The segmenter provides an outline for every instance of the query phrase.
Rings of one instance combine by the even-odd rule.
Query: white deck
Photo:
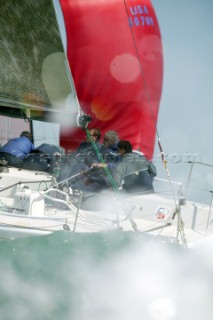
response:
[[[179,199],[175,200],[164,195],[160,194],[155,194],[127,195],[108,193],[102,193],[96,196],[89,197],[81,203],[80,210],[70,195],[50,186],[55,186],[56,182],[54,178],[45,173],[10,168],[0,171],[1,186],[0,199],[0,239],[42,235],[48,234],[52,232],[65,230],[71,232],[100,232],[112,230],[117,230],[137,232],[144,232],[169,242],[177,242],[184,245],[198,241],[213,234],[213,226],[210,206],[189,202],[179,205]]]

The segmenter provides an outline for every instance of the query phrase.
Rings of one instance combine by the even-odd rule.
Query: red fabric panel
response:
[[[105,131],[114,129],[118,132],[120,139],[130,140],[133,145],[134,149],[139,149],[150,158],[152,157],[155,141],[157,119],[162,87],[163,65],[162,42],[158,22],[150,0],[137,1],[133,0],[101,0],[97,1],[91,0],[60,0],[65,22],[67,37],[67,54],[81,107],[84,112],[90,114],[93,120],[88,127],[100,127],[103,136]],[[76,148],[84,138],[85,134],[82,129],[78,128],[70,131],[61,130],[61,145],[67,150]]]

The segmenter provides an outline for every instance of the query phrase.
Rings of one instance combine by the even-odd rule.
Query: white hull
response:
[[[2,169],[0,175],[1,181],[0,204],[0,239],[11,239],[23,237],[46,235],[56,231],[79,232],[102,232],[114,230],[141,232],[157,237],[166,241],[178,243],[186,245],[200,240],[208,236],[213,234],[211,214],[211,209],[209,206],[190,202],[182,203],[177,202],[172,198],[157,193],[136,195],[115,195],[111,193],[102,193],[96,196],[89,197],[87,200],[80,201],[80,196],[77,203],[73,196],[55,188],[56,182],[54,178],[44,173],[12,168]]]

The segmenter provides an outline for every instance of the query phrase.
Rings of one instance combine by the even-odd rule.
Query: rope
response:
[[[140,68],[141,75],[145,90],[145,94],[147,99],[150,110],[150,112],[153,122],[158,140],[158,145],[161,153],[161,157],[164,167],[166,171],[171,190],[173,199],[174,201],[177,212],[179,211],[177,206],[173,188],[172,186],[170,173],[167,165],[167,161],[166,161],[162,146],[160,141],[160,137],[158,131],[157,124],[156,126],[155,119],[153,109],[150,97],[147,86],[147,84],[144,72],[142,63],[140,59],[140,57],[135,38],[133,31],[133,29],[129,26],[131,33],[138,61]],[[127,16],[129,21],[130,16],[129,18],[128,10],[126,2],[126,0],[123,0],[126,11]],[[180,233],[184,233],[182,234],[182,238],[185,238],[184,232],[183,228],[181,228]],[[180,216],[181,222],[181,224],[183,224],[182,219]]]
[[[97,155],[98,159],[101,163],[106,164],[96,144],[93,140],[90,134],[88,129],[86,128],[85,127],[86,134],[94,149]],[[103,169],[104,169],[107,176],[108,177],[114,191],[118,193],[119,191],[118,187],[107,166],[104,166]]]
[[[141,75],[145,90],[145,94],[147,99],[150,110],[150,112],[158,139],[158,144],[161,154],[161,158],[165,169],[167,173],[167,175],[170,181],[170,175],[169,170],[167,166],[167,161],[166,161],[162,146],[160,141],[160,137],[159,135],[157,126],[155,122],[155,118],[154,116],[153,109],[150,97],[147,86],[147,84],[144,72],[142,63],[140,59],[139,53],[134,35],[132,28],[130,26],[130,29],[137,57],[140,68]],[[125,4],[126,13],[129,20],[129,16],[127,7],[126,0],[124,0],[124,6]],[[174,194],[173,190],[172,190],[173,195]],[[171,188],[172,189],[174,189],[172,187],[171,185]]]

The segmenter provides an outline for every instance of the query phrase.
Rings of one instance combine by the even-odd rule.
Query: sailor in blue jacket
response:
[[[22,165],[23,161],[28,154],[33,150],[35,149],[35,148],[31,140],[33,138],[32,137],[31,133],[27,131],[23,131],[20,136],[21,137],[11,139],[1,148],[0,153],[0,159],[3,159],[7,161],[9,165],[17,167],[19,167]]]

